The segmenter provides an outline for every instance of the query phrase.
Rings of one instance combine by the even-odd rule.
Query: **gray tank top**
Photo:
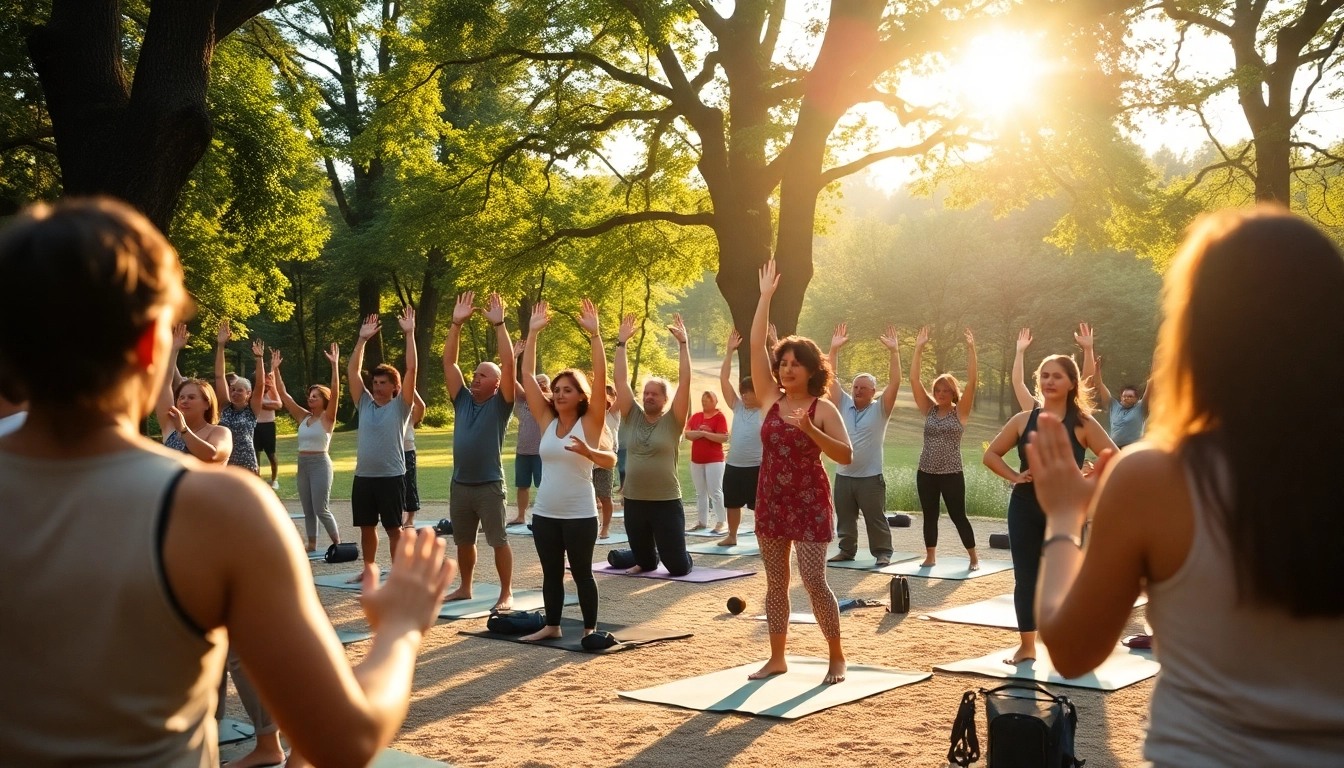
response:
[[[219,764],[214,710],[226,651],[223,628],[204,634],[184,615],[168,589],[161,565],[161,538],[174,489],[188,460],[168,449],[148,444],[146,448],[75,460],[33,459],[0,452],[0,584],[0,611],[5,627],[0,632],[0,762],[17,765],[134,765],[215,767]]]
[[[1344,752],[1344,618],[1299,620],[1282,610],[1238,603],[1233,562],[1225,529],[1216,510],[1200,497],[1197,483],[1190,479],[1195,527],[1191,548],[1181,568],[1168,580],[1150,584],[1147,617],[1153,627],[1157,656],[1162,665],[1151,700],[1151,722],[1143,755],[1156,766],[1280,766],[1339,765]]]

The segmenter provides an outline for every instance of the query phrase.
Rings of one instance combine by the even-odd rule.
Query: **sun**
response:
[[[952,62],[948,74],[952,87],[967,110],[990,117],[1003,117],[1010,113],[1028,108],[1038,102],[1042,78],[1047,68],[1038,51],[1036,38],[1020,32],[997,31],[974,38]]]

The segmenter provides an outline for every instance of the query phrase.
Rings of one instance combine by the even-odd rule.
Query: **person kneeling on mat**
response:
[[[660,560],[670,575],[681,576],[691,572],[692,562],[686,548],[684,525],[685,519],[677,470],[678,450],[689,411],[691,368],[686,329],[679,314],[668,329],[679,344],[679,387],[668,411],[669,383],[661,378],[648,378],[643,388],[642,404],[637,402],[629,383],[626,344],[635,331],[636,317],[627,313],[620,326],[615,355],[614,373],[619,411],[628,424],[627,471],[624,491],[625,527],[638,564],[629,573],[655,571]]]
[[[530,374],[535,370],[537,336],[550,320],[547,302],[538,302],[534,308],[523,357],[523,390],[541,431],[539,454],[547,468],[533,507],[533,537],[543,572],[543,596],[547,626],[521,639],[526,643],[561,636],[560,624],[565,595],[563,586],[566,554],[577,589],[586,635],[596,630],[599,592],[590,567],[598,533],[598,512],[591,478],[595,466],[610,470],[616,464],[616,453],[591,447],[598,444],[606,427],[606,410],[591,403],[592,392],[605,392],[606,358],[600,335],[597,308],[584,298],[578,324],[589,333],[594,380],[591,389],[584,373],[569,368],[553,377],[549,396]]]

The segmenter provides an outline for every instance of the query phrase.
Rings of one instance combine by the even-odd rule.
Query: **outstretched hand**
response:
[[[916,349],[923,349],[928,343],[930,338],[930,334],[927,326],[923,326],[917,334],[916,343]]]
[[[879,337],[880,342],[891,352],[894,353],[899,351],[899,340],[897,334],[897,329],[893,326],[889,325],[883,335]]]
[[[533,308],[529,328],[533,334],[537,333],[549,324],[550,320],[550,315],[548,309],[548,303],[544,300],[536,303]]]
[[[513,344],[513,357],[516,358],[522,356],[525,350],[527,340],[524,338],[517,341]]]
[[[271,354],[271,370],[274,371],[280,368],[283,361],[282,355],[280,350],[272,347]]]
[[[634,313],[627,313],[622,319],[621,323],[618,330],[618,342],[623,343],[627,342],[633,335],[636,327],[636,317]]]
[[[486,318],[493,326],[505,321],[505,307],[501,296],[497,293],[491,293],[488,299],[487,306],[483,313]]]
[[[452,323],[456,325],[460,325],[470,318],[474,311],[474,291],[467,291],[458,295],[452,316]]]
[[[597,306],[589,299],[585,297],[582,300],[580,313],[578,319],[578,325],[591,336],[599,336],[600,328],[598,310]]]
[[[1061,420],[1043,411],[1038,418],[1038,430],[1029,437],[1026,450],[1037,497],[1048,518],[1076,516],[1080,519],[1085,516],[1098,487],[1098,479],[1115,453],[1109,449],[1103,450],[1098,457],[1092,472],[1086,477],[1075,462],[1066,426]]]
[[[339,348],[337,344],[333,342],[325,353],[326,358],[328,359],[333,366],[338,366],[339,362]]]
[[[830,348],[831,352],[836,352],[848,342],[847,329],[847,322],[841,322],[835,327],[831,341]]]
[[[1075,340],[1082,349],[1089,350],[1094,348],[1095,335],[1091,326],[1086,323],[1079,323],[1079,330],[1075,335]]]
[[[763,265],[759,271],[759,289],[762,296],[771,296],[775,291],[777,287],[779,278],[776,269],[775,260],[772,258]]]
[[[966,342],[968,346],[973,348],[975,344],[974,334],[970,328],[966,328],[964,334]]]
[[[416,313],[414,307],[408,304],[404,306],[401,313],[398,317],[398,324],[404,335],[412,335],[415,329],[415,317]]]
[[[259,339],[254,339],[251,344],[252,353],[254,357],[264,357],[265,346],[263,341]]]
[[[1023,328],[1020,332],[1016,344],[1016,351],[1020,353],[1025,351],[1031,344],[1033,339],[1029,328]]]
[[[228,318],[222,318],[220,322],[219,329],[217,335],[217,343],[222,346],[232,339],[232,335]]]
[[[190,338],[190,334],[185,323],[179,323],[173,327],[173,332],[172,351],[177,352],[184,348]]]
[[[401,536],[398,545],[400,550],[391,567],[386,582],[379,586],[379,570],[376,564],[366,563],[362,588],[361,602],[370,625],[375,632],[401,633],[414,631],[423,634],[434,624],[443,601],[444,594],[457,573],[456,561],[444,557],[446,542],[436,537],[430,528],[421,528],[413,536],[409,531]]]
[[[380,321],[378,315],[375,313],[369,315],[361,326],[359,332],[359,339],[366,341],[380,331]]]
[[[742,340],[740,333],[734,328],[730,333],[727,342],[727,350],[730,352],[735,352],[740,347]]]
[[[686,344],[688,339],[687,332],[684,322],[680,314],[673,315],[673,322],[668,327],[669,331],[676,340],[681,344]]]

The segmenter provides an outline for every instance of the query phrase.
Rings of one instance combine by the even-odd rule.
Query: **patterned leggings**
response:
[[[809,595],[814,613],[823,634],[827,639],[839,638],[840,634],[838,603],[826,580],[826,555],[828,544],[824,542],[806,542],[780,538],[757,537],[766,569],[767,583],[766,612],[769,634],[783,634],[787,632],[790,612],[789,586],[790,572],[788,559],[790,546],[796,547],[798,564],[804,586]]]

